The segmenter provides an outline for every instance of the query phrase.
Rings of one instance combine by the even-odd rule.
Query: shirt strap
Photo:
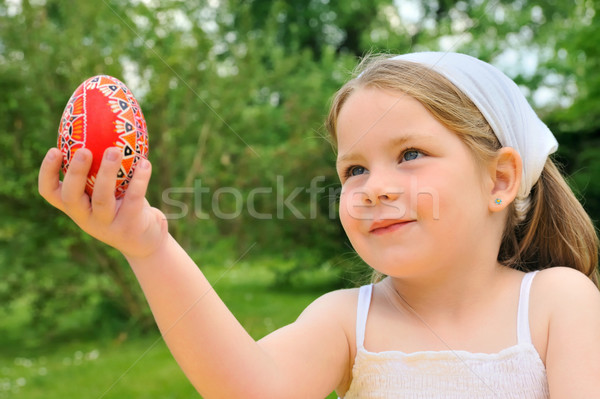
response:
[[[521,284],[517,320],[517,326],[518,342],[519,344],[526,343],[532,344],[529,322],[529,307],[530,291],[533,279],[538,271],[528,272],[523,278]]]
[[[371,284],[360,287],[358,297],[357,313],[356,328],[356,344],[358,349],[364,348],[364,344],[366,324],[369,309],[371,300],[372,292],[372,284]]]

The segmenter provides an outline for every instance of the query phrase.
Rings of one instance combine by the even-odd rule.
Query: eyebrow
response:
[[[402,136],[391,139],[386,145],[389,148],[395,148],[404,146],[408,142],[412,141],[431,140],[436,137],[430,135],[412,134],[408,134]],[[337,159],[336,163],[341,163],[350,161],[362,158],[360,155],[353,152],[349,152],[341,156]],[[357,148],[357,142],[352,146]]]

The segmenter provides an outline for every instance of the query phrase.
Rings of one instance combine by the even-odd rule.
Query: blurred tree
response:
[[[115,318],[107,323],[125,323],[128,318],[135,320],[148,319],[139,294],[131,289],[132,277],[122,269],[122,262],[95,242],[82,236],[73,225],[46,204],[37,194],[37,171],[45,150],[55,144],[58,120],[70,95],[81,81],[94,74],[105,73],[122,77],[122,67],[119,59],[129,39],[118,23],[112,23],[114,15],[110,9],[89,3],[66,7],[59,1],[36,2],[30,1],[2,1],[0,5],[0,128],[0,167],[5,177],[0,185],[0,212],[3,216],[0,222],[0,263],[3,277],[0,285],[1,319],[8,321],[11,315],[20,315],[20,322],[35,328],[23,329],[18,332],[35,341],[67,331],[89,330],[93,325],[111,327],[101,319],[94,319],[94,310],[103,307],[128,317]]]
[[[333,166],[335,154],[324,137],[322,124],[332,94],[349,76],[359,56],[368,51],[399,53],[417,50],[461,50],[497,64],[521,85],[561,141],[560,155],[595,220],[600,216],[600,185],[595,178],[600,171],[598,136],[600,120],[600,80],[598,76],[598,0],[578,0],[574,3],[519,1],[428,1],[390,0],[339,2],[311,1],[184,2],[173,0],[119,2],[115,1],[66,3],[58,0],[0,0],[0,167],[5,177],[0,185],[0,302],[0,321],[21,328],[9,330],[37,341],[65,334],[115,331],[152,324],[138,288],[121,256],[82,234],[68,219],[48,205],[37,194],[37,169],[46,149],[55,144],[58,121],[71,92],[87,77],[105,72],[127,82],[139,100],[147,120],[154,174],[148,194],[150,201],[170,216],[170,231],[201,264],[233,261],[252,247],[248,257],[274,256],[293,266],[281,275],[280,283],[288,282],[295,271],[316,267],[328,261],[345,268],[349,248],[336,218],[335,201],[338,185]]]
[[[556,93],[565,99],[565,105],[546,111],[546,121],[557,134],[562,147],[561,152],[565,159],[567,171],[572,174],[572,184],[579,192],[587,209],[595,220],[597,227],[600,220],[600,134],[600,60],[600,49],[597,44],[600,40],[600,2],[596,0],[578,2],[571,11],[569,18],[564,20],[563,27],[556,36],[556,43],[549,58],[543,67],[541,73],[554,78],[554,84]]]
[[[298,1],[279,1],[251,0],[240,7],[236,1],[228,7],[238,28],[251,32],[261,32],[268,31],[273,34],[273,42],[285,49],[286,53],[307,50],[317,59],[322,56],[324,48],[331,47],[338,52],[360,56],[374,44],[371,35],[374,31],[385,32],[390,29],[390,20],[388,15],[397,13],[390,0],[339,2],[332,2],[320,0]]]

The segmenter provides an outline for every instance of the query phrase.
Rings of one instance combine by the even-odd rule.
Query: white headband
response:
[[[520,154],[523,164],[522,180],[517,197],[516,206],[521,219],[530,207],[528,197],[531,189],[540,176],[548,156],[557,150],[558,144],[550,130],[538,117],[516,84],[502,72],[491,65],[476,58],[464,54],[445,52],[424,52],[401,55],[392,58],[422,64],[445,77],[473,101],[488,122],[503,147],[512,147]]]

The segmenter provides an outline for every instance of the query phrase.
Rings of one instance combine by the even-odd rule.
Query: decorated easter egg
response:
[[[109,147],[119,147],[123,154],[121,167],[117,175],[115,194],[116,198],[123,197],[136,167],[142,159],[147,159],[148,153],[148,137],[146,123],[139,105],[137,101],[125,84],[113,77],[105,75],[98,75],[85,80],[75,91],[67,103],[59,125],[58,146],[63,155],[62,172],[66,173],[74,154],[81,148],[87,148],[93,153],[93,159],[86,183],[86,193],[91,196],[93,192],[96,176],[105,150]]]

